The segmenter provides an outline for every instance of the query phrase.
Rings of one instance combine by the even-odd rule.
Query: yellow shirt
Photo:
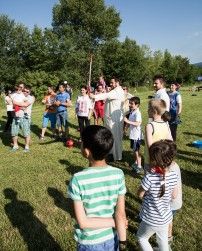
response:
[[[152,125],[153,131],[152,135],[153,143],[159,141],[159,140],[168,139],[168,137],[170,130],[168,122],[161,121],[157,122],[158,121],[151,121],[153,122],[148,123]],[[147,145],[147,142],[145,142],[144,157],[144,164],[149,164],[149,153]],[[145,141],[147,140],[145,137]]]

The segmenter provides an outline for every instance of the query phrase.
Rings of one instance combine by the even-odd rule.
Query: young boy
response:
[[[130,112],[129,118],[128,120],[126,116],[124,119],[124,122],[128,125],[130,130],[129,135],[130,140],[131,144],[131,149],[133,149],[134,153],[134,161],[135,161],[132,167],[136,173],[138,173],[142,170],[141,163],[141,158],[140,151],[139,153],[142,137],[141,126],[142,120],[141,113],[139,109],[140,103],[140,98],[138,97],[132,97],[129,102]]]
[[[125,196],[126,190],[124,176],[122,170],[111,166],[108,166],[105,160],[106,156],[109,154],[114,142],[112,134],[107,128],[96,125],[92,125],[85,128],[82,134],[82,138],[81,151],[83,156],[89,160],[89,167],[75,174],[71,180],[69,185],[68,192],[69,197],[73,200],[75,215],[78,224],[75,230],[75,239],[77,242],[77,251],[83,251],[87,250],[112,251],[125,250],[126,238],[126,225],[125,202]]]

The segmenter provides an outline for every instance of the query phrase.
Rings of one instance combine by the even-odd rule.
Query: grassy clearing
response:
[[[50,131],[48,131],[45,141],[40,142],[38,136],[40,132],[43,109],[42,105],[35,105],[33,109],[32,141],[31,152],[26,154],[23,151],[24,139],[20,137],[20,148],[18,152],[14,153],[10,152],[10,136],[0,132],[1,139],[0,144],[0,175],[1,179],[0,188],[0,251],[49,250],[58,250],[71,251],[75,250],[75,243],[73,239],[73,228],[74,222],[72,218],[72,213],[68,202],[65,197],[66,193],[67,185],[73,173],[77,172],[87,165],[87,161],[81,156],[79,146],[77,145],[70,149],[64,147],[63,143],[53,141],[50,137]],[[178,152],[177,161],[181,168],[183,184],[183,208],[177,213],[174,223],[174,231],[175,239],[173,250],[202,250],[201,229],[202,231],[201,210],[202,202],[201,198],[202,182],[202,150],[191,147],[192,141],[202,138],[202,114],[201,110],[202,104],[202,92],[197,93],[197,96],[192,96],[186,91],[182,91],[183,103],[183,112],[182,119],[183,123],[178,127]],[[123,141],[124,149],[122,163],[115,162],[114,165],[123,169],[126,177],[127,190],[126,201],[127,215],[129,219],[129,227],[128,232],[129,246],[128,250],[138,250],[137,242],[133,235],[136,231],[138,226],[137,217],[140,206],[140,202],[136,195],[137,188],[140,182],[141,176],[135,177],[130,168],[132,161],[132,154],[129,148],[129,140],[125,137]],[[147,118],[146,112],[149,92],[138,93],[141,99],[141,109],[144,120],[143,125],[145,125]],[[73,108],[69,111],[71,124],[70,129],[71,138],[75,139],[78,137],[77,126],[77,121],[75,120]],[[5,122],[5,112],[1,103],[0,116],[0,124],[3,126]]]

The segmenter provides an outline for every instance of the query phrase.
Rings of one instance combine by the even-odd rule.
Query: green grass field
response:
[[[79,146],[75,144],[74,148],[66,148],[62,142],[56,142],[51,138],[49,129],[45,141],[41,142],[38,137],[40,133],[42,114],[44,109],[42,105],[35,104],[33,109],[32,126],[32,139],[31,150],[28,154],[23,152],[24,140],[21,136],[19,140],[20,144],[20,148],[16,153],[10,152],[10,136],[1,132],[0,151],[0,234],[0,251],[21,251],[28,250],[33,251],[48,250],[58,250],[71,251],[75,250],[75,243],[73,237],[73,228],[74,222],[71,209],[66,197],[67,184],[74,173],[80,170],[87,165],[87,161],[81,156]],[[177,251],[184,250],[189,251],[202,250],[202,219],[201,215],[202,201],[202,150],[192,147],[191,143],[197,139],[202,139],[202,92],[197,93],[197,96],[192,96],[188,91],[182,90],[183,106],[182,118],[182,123],[178,128],[178,138],[177,142],[178,150],[177,162],[181,168],[183,187],[183,207],[177,214],[174,220],[174,234],[175,238],[174,242],[173,249]],[[114,162],[114,166],[120,167],[125,173],[127,189],[126,200],[126,204],[127,216],[129,220],[128,237],[128,250],[138,250],[138,245],[134,235],[138,227],[137,218],[141,203],[136,194],[137,189],[140,183],[141,176],[135,176],[131,170],[130,165],[132,162],[132,153],[129,147],[129,140],[124,138],[123,143],[124,149],[122,162]],[[141,98],[141,109],[144,121],[143,125],[144,127],[147,120],[147,106],[149,91],[136,94]],[[69,109],[70,127],[70,134],[73,139],[78,139],[77,124],[74,114],[73,107]],[[5,109],[1,100],[0,117],[1,130],[5,124],[6,116]]]

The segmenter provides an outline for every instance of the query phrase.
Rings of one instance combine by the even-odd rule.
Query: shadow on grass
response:
[[[64,147],[68,147],[66,145],[66,140],[56,138],[54,139],[53,139],[49,141],[43,140],[45,141],[40,141],[39,145],[47,145],[60,142],[62,143]],[[74,144],[72,148],[76,148],[80,149],[80,147],[81,143],[78,142],[78,138],[74,137],[76,136],[71,135],[70,134],[68,138],[73,140]]]
[[[17,228],[27,246],[29,251],[37,251],[41,250],[54,251],[62,251],[61,247],[58,244],[47,230],[45,225],[34,215],[34,208],[26,201],[18,200],[17,196],[17,192],[11,188],[7,188],[3,190],[5,198],[10,200],[10,202],[6,204],[4,208],[6,214],[13,226],[13,227]]]
[[[74,214],[72,200],[70,198],[66,198],[63,193],[63,192],[58,190],[58,189],[52,187],[48,187],[47,191],[50,197],[51,196],[54,200],[54,202],[55,206],[56,206],[61,209],[70,214],[71,217],[75,217]]]
[[[63,165],[65,165],[65,167],[66,171],[72,175],[73,175],[78,172],[83,170],[84,167],[72,165],[68,160],[61,159],[60,161],[59,159],[59,163]]]
[[[198,159],[195,158],[197,157],[201,158],[200,157],[200,154],[194,152],[190,152],[182,151],[178,150],[179,155],[178,153],[177,158],[180,159],[191,162],[193,164],[200,165],[198,166],[202,165],[202,160]],[[190,157],[193,156],[194,158]],[[189,156],[186,156],[187,155]]]
[[[202,153],[192,152],[188,151],[190,152],[187,151],[179,150],[176,152],[181,155],[185,155],[197,157],[201,157],[202,159]],[[177,156],[179,156],[178,154]]]
[[[10,133],[8,132],[4,133],[6,132],[1,132],[0,135],[1,141],[2,139],[2,144],[5,146],[11,146],[12,138]]]
[[[183,132],[183,134],[196,136],[201,138],[202,136],[202,134],[195,133],[187,132]]]
[[[182,183],[187,186],[189,186],[195,189],[198,189],[202,191],[202,174],[200,173],[198,173],[182,169],[181,168]]]

